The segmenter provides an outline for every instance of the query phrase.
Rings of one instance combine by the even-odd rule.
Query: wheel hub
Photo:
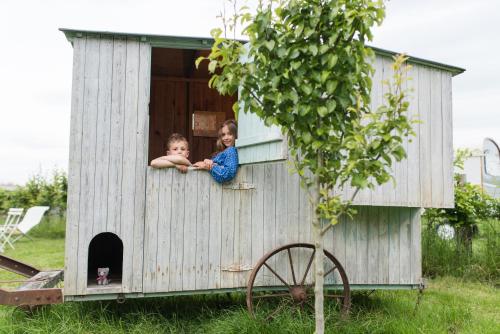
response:
[[[307,294],[305,289],[304,288],[304,287],[299,286],[295,286],[291,288],[290,292],[295,302],[302,303],[307,300]]]

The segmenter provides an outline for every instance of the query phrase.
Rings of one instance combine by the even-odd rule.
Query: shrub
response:
[[[438,209],[428,209],[424,212],[423,216],[432,228],[445,223],[453,226],[457,233],[456,234],[457,241],[461,242],[467,252],[472,252],[472,242],[473,234],[478,230],[477,223],[482,220],[491,219],[500,219],[500,200],[492,198],[482,190],[479,186],[463,182],[461,174],[455,174],[454,179],[455,190],[454,195],[454,208]],[[455,153],[454,166],[459,170],[463,170],[465,159],[471,156],[471,151],[466,149],[458,149]]]
[[[65,172],[55,170],[50,178],[46,178],[41,175],[33,175],[24,186],[20,186],[11,191],[0,189],[0,214],[5,214],[9,208],[13,207],[28,208],[32,206],[42,205],[50,207],[52,212],[60,215],[64,215],[66,210],[67,192],[67,177]]]

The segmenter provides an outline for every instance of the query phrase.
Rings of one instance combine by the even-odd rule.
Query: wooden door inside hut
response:
[[[216,150],[216,138],[213,131],[204,131],[203,127],[212,127],[215,121],[218,129],[219,124],[228,119],[234,119],[234,113],[232,107],[238,96],[222,96],[214,89],[208,88],[209,74],[207,61],[202,62],[197,70],[195,66],[195,60],[200,56],[208,55],[209,50],[199,50],[160,48],[152,48],[151,71],[150,112],[149,127],[149,161],[166,154],[168,137],[173,133],[179,133],[186,137],[189,143],[190,152],[189,159],[192,163],[211,157]],[[196,122],[192,119],[195,114]]]

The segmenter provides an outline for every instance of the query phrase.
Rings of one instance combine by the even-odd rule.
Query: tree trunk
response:
[[[323,261],[324,257],[323,244],[323,238],[321,234],[321,221],[319,216],[315,213],[313,220],[313,234],[315,249],[314,267],[315,285],[314,289],[315,295],[315,308],[316,334],[323,334],[325,325],[324,322],[324,293],[323,289],[324,283],[324,265]]]
[[[468,225],[464,226],[461,226],[457,228],[457,244],[458,242],[457,249],[458,251],[464,250],[466,254],[464,255],[467,256],[471,256],[472,254],[472,241],[474,233],[474,225]]]
[[[313,203],[314,212],[312,224],[315,249],[314,268],[314,279],[315,285],[314,289],[315,295],[315,315],[316,329],[315,334],[323,334],[325,326],[324,319],[324,293],[323,289],[324,283],[324,268],[323,257],[324,259],[323,241],[321,221],[316,209],[320,201],[320,194],[321,184],[317,175],[316,177],[315,188],[313,198]],[[321,152],[318,155],[318,164],[321,168],[323,164],[323,158]]]

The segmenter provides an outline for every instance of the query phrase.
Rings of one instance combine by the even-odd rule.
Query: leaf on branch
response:
[[[336,65],[338,60],[338,56],[334,54],[331,54],[328,59],[328,68],[331,69]]]
[[[338,81],[332,80],[331,80],[327,82],[327,86],[326,84],[328,94],[333,94],[338,85]]]
[[[308,132],[303,132],[302,135],[302,140],[307,144],[311,143],[312,139],[312,137],[310,133]]]
[[[313,56],[316,56],[318,53],[318,47],[314,44],[310,44],[309,46],[309,50]]]
[[[199,65],[202,61],[206,59],[205,57],[201,56],[202,57],[198,57],[195,62],[195,65],[198,70]]]
[[[285,48],[279,47],[281,48],[278,48],[276,52],[278,57],[282,58],[286,56],[288,52],[289,51]]]
[[[297,49],[293,49],[291,54],[290,55],[290,59],[296,59],[300,54],[299,50]]]
[[[208,69],[210,73],[215,73],[216,68],[217,66],[217,62],[216,60],[212,60],[212,62],[211,60],[208,66]]]
[[[268,50],[271,51],[273,50],[275,45],[275,41],[273,40],[268,41],[264,42],[265,45]]]
[[[331,99],[327,101],[326,104],[329,113],[333,112],[336,108],[337,104],[335,100],[333,99]]]
[[[319,108],[318,106],[318,114],[322,117],[323,117],[327,116],[329,112],[328,108],[324,106],[320,106]]]

